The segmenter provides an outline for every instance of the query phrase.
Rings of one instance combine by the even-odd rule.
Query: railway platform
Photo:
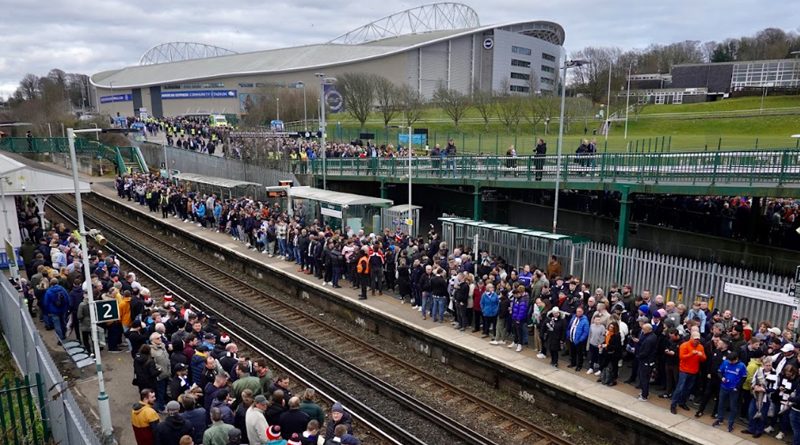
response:
[[[159,215],[152,214],[136,203],[119,200],[109,183],[95,183],[92,187],[94,192],[132,210],[157,220],[178,230],[203,239],[219,248],[243,259],[260,264],[286,278],[357,305],[378,317],[400,324],[425,336],[436,339],[479,359],[514,372],[524,374],[541,381],[555,390],[575,398],[575,404],[592,404],[604,411],[624,419],[622,423],[629,421],[641,423],[659,431],[667,438],[686,443],[743,445],[750,444],[776,444],[781,443],[772,437],[763,436],[755,442],[750,436],[740,434],[741,425],[732,433],[711,426],[713,419],[708,415],[698,420],[691,416],[693,412],[680,411],[676,416],[669,412],[669,401],[657,397],[654,393],[648,402],[637,401],[638,390],[632,386],[621,383],[613,388],[596,383],[596,378],[564,368],[552,368],[547,360],[536,359],[535,351],[528,349],[518,353],[501,346],[492,346],[478,335],[453,329],[449,323],[441,324],[422,319],[419,312],[389,295],[375,296],[363,301],[358,301],[358,291],[346,286],[340,289],[322,286],[320,281],[311,276],[297,272],[296,264],[267,256],[247,248],[227,235],[199,228],[195,224],[185,223],[175,218],[161,219]]]

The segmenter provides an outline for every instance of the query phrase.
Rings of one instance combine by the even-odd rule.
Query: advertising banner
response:
[[[161,91],[161,99],[220,99],[225,98],[236,99],[238,96],[236,90],[195,90],[191,91]]]

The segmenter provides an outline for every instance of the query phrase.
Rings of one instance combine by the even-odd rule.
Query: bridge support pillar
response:
[[[481,219],[482,213],[482,204],[480,186],[475,184],[473,195],[473,220],[478,221]]]
[[[388,189],[386,185],[386,182],[382,180],[380,183],[380,198],[383,199],[388,199],[387,197]]]

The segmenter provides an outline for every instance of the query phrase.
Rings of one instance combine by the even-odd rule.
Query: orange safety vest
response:
[[[369,274],[369,261],[367,256],[363,256],[358,260],[357,265],[357,273],[367,275],[365,274]]]

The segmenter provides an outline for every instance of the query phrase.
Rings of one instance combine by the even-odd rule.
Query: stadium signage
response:
[[[104,104],[106,103],[123,102],[132,100],[132,94],[116,94],[118,95],[100,96],[100,103]]]
[[[493,48],[494,44],[493,39],[490,37],[488,37],[484,39],[483,44],[483,48],[487,50],[491,50]]]
[[[227,98],[234,99],[238,97],[236,90],[194,90],[192,91],[169,91],[161,93],[161,99],[206,99],[210,98],[212,99]]]

